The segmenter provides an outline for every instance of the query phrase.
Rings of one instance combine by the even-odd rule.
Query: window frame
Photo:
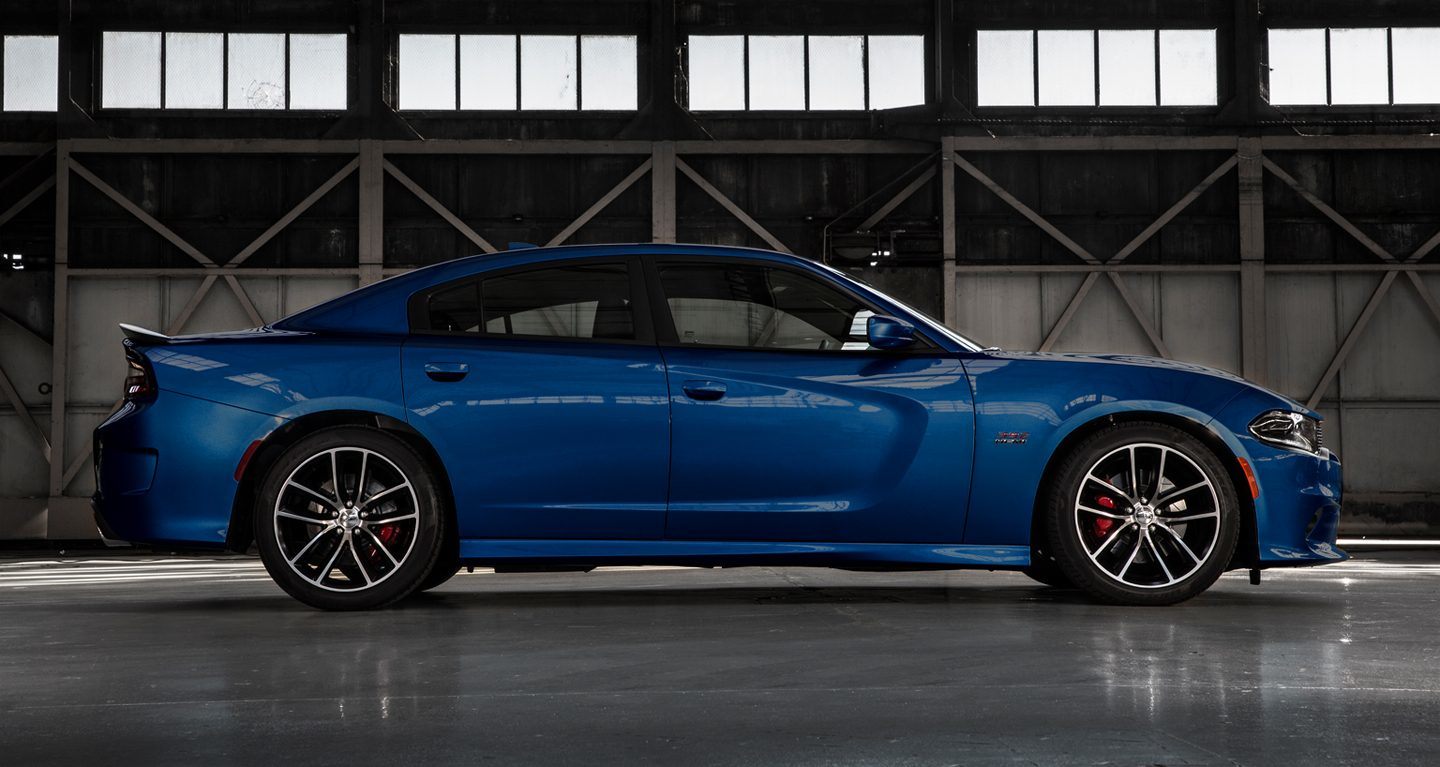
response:
[[[692,350],[740,351],[770,354],[791,354],[835,356],[846,358],[862,355],[885,356],[946,355],[945,347],[933,338],[922,324],[913,322],[917,344],[901,349],[812,349],[768,348],[743,345],[689,344],[680,342],[659,273],[660,265],[673,263],[712,266],[743,266],[774,269],[819,282],[855,301],[878,316],[895,316],[889,311],[844,284],[790,264],[754,258],[684,254],[657,254],[643,260],[650,292],[651,313],[658,345],[663,348],[674,348]]]
[[[427,287],[415,293],[408,299],[407,311],[410,336],[454,338],[467,338],[486,341],[532,342],[654,346],[656,342],[650,294],[640,257],[635,255],[599,255],[549,260],[487,270]],[[429,300],[434,294],[474,284],[479,298],[480,283],[486,280],[517,274],[571,266],[621,265],[627,269],[635,339],[623,339],[530,335],[507,333],[491,333],[482,329],[475,332],[438,330],[430,327]]]
[[[28,31],[9,30],[0,33],[0,113],[12,119],[19,119],[26,117],[55,115],[59,112],[60,100],[58,95],[59,81],[59,58],[61,54],[59,47],[59,34],[52,31]],[[57,65],[54,74],[57,87],[57,99],[55,108],[43,110],[23,109],[10,110],[4,107],[5,39],[11,37],[51,37],[56,38],[56,45]]]
[[[231,115],[249,117],[282,117],[307,118],[344,115],[354,107],[356,95],[355,41],[353,32],[347,28],[261,24],[239,28],[172,28],[161,25],[136,26],[130,25],[107,26],[95,32],[92,86],[96,114],[206,116]],[[276,34],[284,36],[285,104],[279,109],[229,108],[229,37],[233,34]],[[172,33],[218,34],[222,36],[221,57],[221,108],[166,108],[166,79],[167,35]],[[160,52],[159,73],[160,107],[104,106],[105,36],[107,32],[155,33],[160,35]],[[345,106],[308,110],[291,107],[292,94],[291,35],[339,35],[345,38]]]
[[[733,30],[722,33],[689,31],[681,33],[681,71],[683,75],[677,82],[683,89],[681,108],[687,112],[703,116],[777,118],[816,116],[840,118],[871,114],[875,112],[921,108],[934,103],[934,82],[935,44],[932,33],[913,30],[854,30],[844,27],[815,33],[774,30],[760,31]],[[750,78],[750,38],[756,36],[795,36],[803,39],[803,52],[801,73],[805,105],[797,109],[755,109],[751,107]],[[742,86],[744,106],[738,109],[709,109],[693,110],[690,106],[690,42],[691,37],[742,37]],[[861,38],[861,59],[862,87],[864,106],[858,109],[811,109],[810,104],[810,37],[857,36]],[[871,108],[870,67],[870,37],[920,37],[922,50],[923,102],[914,105],[880,108]]]
[[[1338,22],[1333,19],[1323,21],[1310,19],[1284,19],[1265,27],[1258,39],[1261,57],[1260,88],[1257,99],[1261,106],[1282,113],[1317,115],[1349,112],[1370,115],[1409,115],[1433,113],[1440,101],[1425,103],[1407,102],[1395,103],[1394,29],[1440,28],[1440,24],[1407,18],[1403,18],[1392,22],[1370,24],[1363,20],[1357,20],[1353,23]],[[1331,31],[1335,29],[1358,29],[1384,29],[1386,33],[1387,86],[1387,102],[1364,104],[1333,104],[1333,96],[1331,42]],[[1270,52],[1269,33],[1273,30],[1323,30],[1325,42],[1325,71],[1326,103],[1294,104],[1274,104],[1270,102]]]
[[[1139,25],[1132,20],[1127,23],[1109,23],[1104,19],[1076,20],[1073,24],[1021,25],[1000,23],[967,28],[969,53],[964,62],[965,74],[969,81],[966,93],[972,108],[988,116],[1018,117],[1042,114],[1103,114],[1111,116],[1169,114],[1217,114],[1235,97],[1230,79],[1232,67],[1230,49],[1234,44],[1224,23],[1183,21]],[[1155,105],[1102,105],[1100,99],[1100,31],[1154,31]],[[1207,105],[1166,105],[1161,102],[1162,83],[1160,33],[1167,31],[1209,31],[1215,35],[1216,66],[1215,71],[1216,103]],[[1044,105],[1039,101],[1039,46],[1038,33],[1042,32],[1069,31],[1091,33],[1094,74],[1094,103],[1089,105]],[[1032,96],[1034,103],[1030,105],[979,105],[979,53],[978,36],[981,31],[1031,32],[1032,39]]]
[[[388,83],[385,95],[387,104],[401,114],[426,118],[486,116],[502,116],[521,119],[530,118],[543,119],[587,113],[602,117],[633,115],[644,109],[650,97],[648,69],[650,52],[646,35],[632,28],[601,25],[581,31],[573,27],[560,29],[525,26],[469,26],[407,25],[402,28],[392,29],[387,36],[390,53],[387,67]],[[409,35],[449,35],[455,38],[454,72],[455,76],[455,108],[400,108],[400,37]],[[522,109],[523,54],[520,37],[537,36],[570,36],[575,38],[576,68],[576,107],[572,109]],[[515,105],[511,108],[465,108],[461,106],[462,92],[460,38],[466,36],[509,36],[515,38]],[[634,36],[636,43],[636,107],[632,109],[588,109],[584,107],[582,37]]]

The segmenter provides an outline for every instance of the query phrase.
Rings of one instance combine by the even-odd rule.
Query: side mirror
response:
[[[916,340],[914,326],[910,323],[894,317],[876,315],[868,318],[867,325],[867,336],[870,346],[877,349],[890,350],[906,348],[914,344]]]

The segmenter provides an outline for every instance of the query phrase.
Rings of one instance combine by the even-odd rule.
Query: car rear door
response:
[[[776,262],[678,257],[657,259],[652,268],[658,331],[668,372],[672,407],[670,492],[666,537],[678,539],[880,542],[957,542],[962,541],[973,449],[973,397],[960,360],[926,340],[906,351],[874,351],[865,340],[865,322],[877,309],[842,286],[810,272]]]
[[[662,361],[654,342],[648,306],[637,259],[613,257],[538,264],[491,273],[431,289],[411,299],[412,334],[403,351],[403,377],[408,417],[438,450],[455,491],[461,538],[541,538],[654,539],[663,535],[669,448],[668,395]]]

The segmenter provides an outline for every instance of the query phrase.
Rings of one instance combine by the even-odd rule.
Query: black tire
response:
[[[1211,449],[1190,433],[1162,423],[1136,422],[1110,426],[1085,439],[1062,459],[1047,490],[1044,533],[1061,575],[1097,601],[1130,605],[1170,605],[1192,598],[1210,587],[1227,568],[1237,545],[1241,509],[1229,472]]]
[[[416,592],[429,579],[445,546],[447,516],[432,469],[407,443],[385,432],[370,427],[344,426],[325,429],[303,438],[285,450],[265,476],[254,511],[254,531],[259,552],[269,574],[284,591],[309,606],[329,610],[362,610],[389,606]]]
[[[428,591],[446,583],[458,573],[461,567],[458,557],[458,552],[454,551],[451,544],[451,550],[444,553],[438,558],[430,573],[417,589],[418,592]]]

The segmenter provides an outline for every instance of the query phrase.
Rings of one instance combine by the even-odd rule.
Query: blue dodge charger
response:
[[[1205,591],[1225,570],[1320,564],[1346,558],[1335,544],[1341,497],[1339,461],[1324,447],[1319,416],[1294,402],[1222,371],[1139,356],[1021,353],[980,347],[891,297],[824,265],[774,252],[726,247],[646,244],[521,249],[452,261],[384,280],[256,330],[175,337],[125,325],[125,404],[96,430],[97,518],[106,536],[130,541],[244,551],[255,545],[275,582],[303,603],[326,609],[379,608],[445,582],[463,566],[491,566],[500,571],[583,570],[611,564],[802,565],[871,570],[933,568],[1013,569],[1113,604],[1170,605]]]

